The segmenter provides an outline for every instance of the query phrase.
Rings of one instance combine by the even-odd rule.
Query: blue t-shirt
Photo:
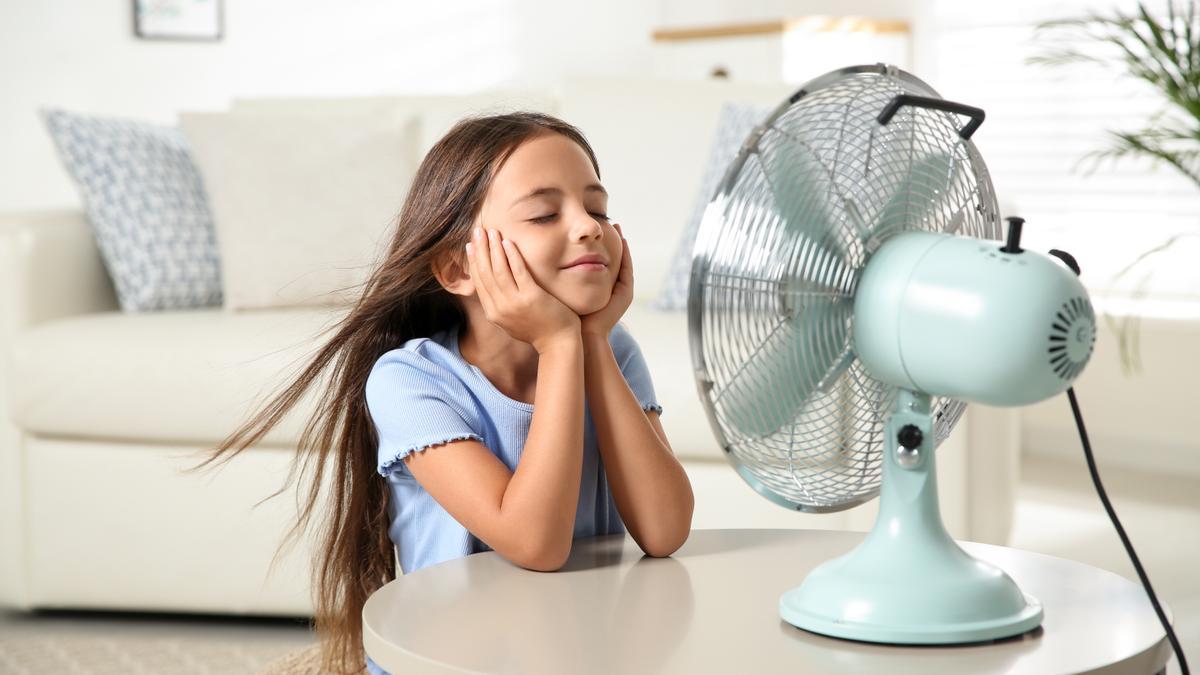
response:
[[[517,468],[532,421],[534,406],[505,396],[488,380],[481,370],[464,360],[458,348],[458,326],[427,337],[414,338],[377,358],[365,385],[366,401],[379,438],[377,471],[388,481],[389,537],[398,549],[401,569],[406,574],[429,565],[491,549],[459,523],[424,490],[402,461],[408,454],[459,439],[473,439],[482,443],[514,473]],[[625,533],[625,528],[610,492],[585,394],[582,474],[574,531],[574,538]],[[663,411],[656,398],[650,374],[637,342],[620,322],[609,334],[609,342],[621,371],[643,410]],[[368,658],[367,669],[374,675],[385,672]]]

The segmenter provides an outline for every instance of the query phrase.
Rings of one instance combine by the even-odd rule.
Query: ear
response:
[[[433,274],[441,286],[454,295],[469,296],[476,294],[473,280],[469,272],[469,267],[465,250],[454,253],[445,253],[431,264]]]

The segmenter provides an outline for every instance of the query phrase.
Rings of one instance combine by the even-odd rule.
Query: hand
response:
[[[523,258],[511,240],[503,240],[499,231],[477,229],[473,240],[468,246],[468,261],[470,273],[475,280],[475,286],[487,319],[501,328],[515,339],[532,344],[540,354],[553,342],[563,336],[578,337],[581,323],[579,316],[571,309],[540,286],[529,274]]]
[[[614,224],[614,228],[621,237],[622,245],[622,254],[618,275],[613,287],[609,303],[604,308],[581,317],[581,331],[584,336],[597,335],[607,339],[610,332],[631,304],[633,296],[633,275],[631,258],[628,244],[621,231],[619,224]]]

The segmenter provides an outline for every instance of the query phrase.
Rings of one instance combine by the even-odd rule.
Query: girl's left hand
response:
[[[609,303],[603,308],[592,313],[581,316],[581,331],[584,336],[593,335],[603,336],[606,340],[612,329],[632,303],[634,283],[632,265],[628,243],[621,232],[619,224],[614,224],[614,228],[621,237],[622,245],[622,254],[618,276],[614,284]]]

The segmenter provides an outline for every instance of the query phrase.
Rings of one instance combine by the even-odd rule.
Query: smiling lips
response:
[[[596,270],[602,270],[607,268],[604,258],[596,254],[587,254],[576,259],[566,266],[565,269]]]

